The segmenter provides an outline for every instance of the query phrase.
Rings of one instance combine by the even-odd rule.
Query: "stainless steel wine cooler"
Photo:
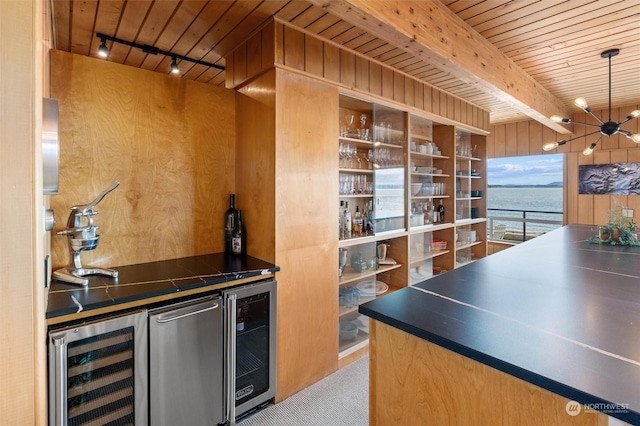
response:
[[[50,425],[109,424],[129,424],[144,425],[148,424],[147,393],[147,353],[148,347],[147,310],[90,322],[49,332],[49,419]]]
[[[223,292],[225,307],[226,365],[227,369],[225,377],[226,389],[226,416],[230,425],[235,425],[235,419],[269,402],[276,394],[276,281],[266,281],[261,283],[245,286]]]

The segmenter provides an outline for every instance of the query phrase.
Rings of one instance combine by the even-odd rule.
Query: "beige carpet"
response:
[[[241,426],[328,426],[368,426],[368,356],[355,362],[281,402],[275,405],[270,406],[236,423]]]

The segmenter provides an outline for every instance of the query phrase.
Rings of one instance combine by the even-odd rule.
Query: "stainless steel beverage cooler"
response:
[[[225,364],[227,368],[225,380],[226,386],[226,416],[231,425],[235,425],[235,419],[267,403],[276,395],[276,281],[272,280],[222,292],[225,303],[225,334],[227,343]]]
[[[147,353],[148,348],[147,315],[146,310],[50,331],[49,336],[49,423],[56,426],[82,424],[129,424],[144,425],[148,424],[147,385]]]

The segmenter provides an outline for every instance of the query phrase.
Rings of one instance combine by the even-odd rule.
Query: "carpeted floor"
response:
[[[355,362],[281,402],[275,405],[270,406],[240,421],[238,426],[328,426],[368,426],[368,356]]]

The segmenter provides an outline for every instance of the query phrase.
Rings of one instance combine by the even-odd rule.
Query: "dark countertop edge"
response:
[[[553,380],[530,371],[475,350],[469,347],[442,337],[375,311],[370,309],[364,305],[360,305],[359,312],[364,315],[446,349],[525,381],[556,394],[578,402],[584,405],[593,404],[616,404],[603,399]],[[602,413],[609,416],[614,417],[631,424],[640,424],[640,413],[627,409],[627,413]]]
[[[220,273],[215,279],[207,280],[174,288],[169,290],[163,289],[159,291],[146,293],[144,296],[134,295],[119,299],[117,302],[112,300],[110,303],[101,302],[94,305],[90,304],[84,304],[82,311],[78,312],[77,308],[69,309],[62,309],[54,311],[47,311],[45,316],[46,320],[56,320],[54,321],[49,321],[49,325],[75,320],[98,315],[104,312],[105,308],[109,312],[116,312],[123,310],[147,305],[165,300],[165,296],[173,296],[174,298],[185,297],[200,293],[232,287],[237,284],[242,284],[248,282],[236,283],[236,281],[241,281],[253,278],[250,282],[254,282],[264,278],[272,277],[277,272],[281,270],[277,265],[271,268],[262,269],[251,271],[241,271],[234,273]],[[120,309],[118,305],[123,305]]]

